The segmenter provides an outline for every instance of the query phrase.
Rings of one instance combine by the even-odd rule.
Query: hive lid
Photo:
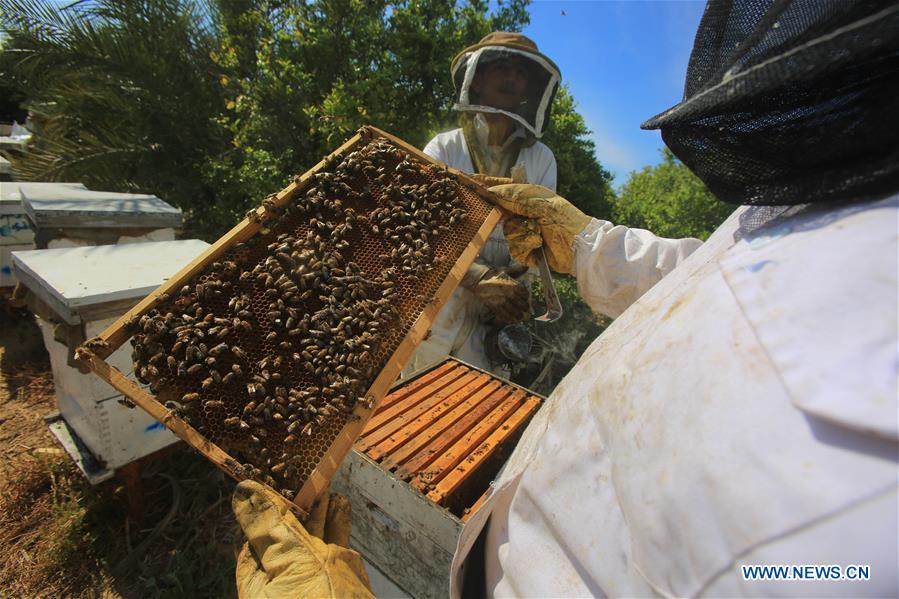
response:
[[[86,309],[105,304],[143,298],[208,248],[209,244],[201,240],[186,240],[39,250],[13,252],[13,269],[17,278],[67,322],[74,324],[81,322],[80,313]]]
[[[0,210],[4,213],[24,213],[24,207],[22,202],[23,196],[23,191],[29,191],[32,193],[39,193],[43,190],[54,190],[55,193],[64,193],[68,190],[81,189],[87,189],[80,183],[72,182],[68,183],[52,182],[0,182]]]
[[[89,190],[78,184],[44,184],[40,186],[30,184],[21,186],[19,191],[26,213],[38,227],[97,228],[149,228],[180,227],[183,215],[180,210],[166,203],[155,195],[108,192]]]

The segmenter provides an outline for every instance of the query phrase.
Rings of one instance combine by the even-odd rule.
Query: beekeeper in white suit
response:
[[[587,303],[617,319],[586,351],[530,424],[487,500],[463,527],[450,580],[451,596],[583,597],[588,596],[707,596],[896,597],[899,593],[897,466],[899,459],[899,407],[897,403],[897,223],[899,219],[899,117],[894,101],[899,77],[899,4],[820,0],[815,3],[714,0],[707,5],[691,58],[684,101],[645,125],[661,128],[666,142],[719,198],[742,206],[705,242],[673,240],[588,217],[545,187],[511,185],[492,188],[511,217],[504,226],[513,258],[529,265],[534,248],[543,246],[553,269],[573,274]],[[367,592],[357,557],[302,533],[269,541],[273,525],[292,521],[278,514],[256,483],[239,484],[234,509],[259,559],[251,569],[275,592],[343,582],[362,597]],[[287,550],[323,566],[304,575],[275,563]]]
[[[518,33],[494,32],[460,53],[452,62],[451,69],[456,95],[454,107],[460,114],[460,128],[439,134],[426,145],[424,153],[466,173],[497,177],[517,175],[515,179],[556,189],[556,162],[551,150],[539,140],[549,123],[552,102],[560,81],[559,69],[550,59],[541,54],[533,41]],[[403,371],[405,376],[452,355],[481,368],[508,375],[499,365],[491,364],[484,349],[488,323],[500,325],[523,321],[528,317],[528,290],[520,279],[525,269],[511,260],[501,224],[492,233],[477,259],[435,320],[427,339],[421,343]]]

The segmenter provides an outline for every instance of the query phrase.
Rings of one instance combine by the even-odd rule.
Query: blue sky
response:
[[[615,175],[614,186],[618,187],[626,181],[629,172],[661,161],[659,151],[664,145],[658,132],[640,130],[640,123],[680,101],[692,42],[705,5],[704,0],[594,0],[590,1],[534,0],[529,7],[532,23],[522,31],[534,40],[542,52],[559,64],[563,81],[568,84],[580,112],[591,130],[600,162]]]

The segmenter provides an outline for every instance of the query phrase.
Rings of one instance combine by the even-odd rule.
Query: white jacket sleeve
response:
[[[610,222],[594,218],[574,240],[574,270],[580,294],[593,310],[614,318],[622,313],[644,293],[671,271],[703,243],[696,238],[674,239],[661,238],[646,230],[614,225]]]

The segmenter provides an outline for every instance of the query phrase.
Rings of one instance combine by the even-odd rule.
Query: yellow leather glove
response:
[[[493,314],[497,322],[501,324],[510,324],[523,321],[528,318],[530,309],[529,302],[529,292],[526,286],[513,277],[523,274],[527,270],[527,266],[520,266],[506,267],[489,270],[486,275],[470,289],[473,293]]]
[[[310,530],[306,530],[290,511],[287,503],[260,484],[253,481],[242,481],[236,488],[232,501],[232,508],[247,540],[237,558],[236,576],[238,595],[242,598],[272,597],[285,598],[373,598],[361,556],[346,547],[349,540],[349,505],[345,497],[335,495],[329,499],[327,492],[315,508],[306,523]],[[312,531],[322,534],[325,540],[312,536]]]
[[[533,251],[542,245],[551,268],[557,272],[573,274],[573,245],[575,237],[588,225],[592,218],[551,190],[543,186],[526,184],[508,184],[491,187],[490,191],[495,194],[498,205],[514,215],[504,222],[504,233],[509,244],[511,257],[520,263],[535,267],[537,261]]]
[[[514,182],[512,178],[490,176],[478,173],[470,174],[469,176],[482,185],[488,188],[494,186],[513,183]]]

